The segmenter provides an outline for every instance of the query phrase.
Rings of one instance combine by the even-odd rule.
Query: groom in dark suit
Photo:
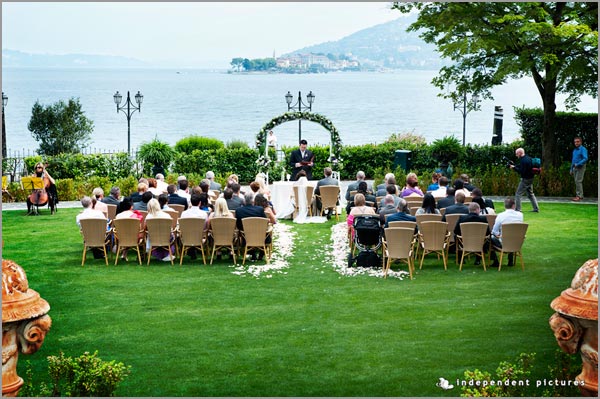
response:
[[[311,151],[307,149],[307,141],[303,139],[300,142],[299,149],[292,151],[290,159],[290,166],[293,168],[292,173],[291,180],[296,181],[297,179],[297,175],[300,170],[305,170],[308,180],[312,180],[312,169],[314,162],[314,155]]]

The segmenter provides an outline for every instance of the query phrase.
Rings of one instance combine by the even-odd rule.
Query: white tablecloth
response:
[[[293,188],[294,182],[290,181],[275,181],[270,188],[271,194],[271,200],[275,209],[277,213],[279,213],[287,209],[293,196]],[[312,186],[316,186],[317,181],[308,181],[308,184]]]

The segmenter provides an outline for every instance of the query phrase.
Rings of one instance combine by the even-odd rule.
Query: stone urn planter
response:
[[[19,352],[26,354],[34,353],[40,348],[51,325],[51,319],[47,314],[50,309],[49,304],[35,291],[29,288],[25,272],[19,265],[9,260],[2,260],[2,396],[11,397],[17,396],[20,388],[23,384],[23,379],[17,375],[17,365]]]
[[[593,259],[583,264],[576,273],[569,288],[563,291],[560,296],[554,299],[550,305],[556,312],[551,317],[549,322],[560,348],[570,354],[580,351],[583,365],[582,371],[576,378],[579,383],[578,387],[583,395],[598,397],[598,328],[597,324],[598,316],[598,259]]]

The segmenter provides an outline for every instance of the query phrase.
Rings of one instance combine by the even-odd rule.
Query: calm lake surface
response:
[[[383,142],[392,133],[412,132],[424,136],[429,142],[452,134],[462,141],[462,113],[453,110],[453,102],[437,97],[438,90],[429,83],[437,71],[397,71],[386,73],[338,73],[291,75],[285,74],[229,74],[217,71],[156,69],[35,69],[3,68],[2,73],[2,90],[9,98],[5,116],[9,151],[33,150],[38,147],[27,127],[33,105],[37,99],[44,105],[78,96],[88,118],[93,119],[95,127],[90,147],[103,150],[127,150],[127,122],[124,114],[116,111],[112,95],[118,90],[126,98],[127,90],[133,96],[139,90],[144,96],[141,113],[136,112],[131,118],[131,143],[132,149],[156,137],[173,145],[181,138],[191,135],[214,137],[224,141],[241,140],[253,145],[257,132],[273,118],[287,111],[284,95],[289,91],[294,95],[294,103],[300,90],[305,101],[309,90],[316,95],[312,111],[327,116],[338,129],[343,143],[349,145]],[[467,143],[482,144],[491,142],[495,104],[504,108],[503,139],[508,142],[520,137],[519,128],[514,120],[513,106],[541,107],[541,100],[532,80],[528,78],[508,83],[492,91],[496,99],[483,101],[480,111],[468,113],[466,133]],[[318,124],[302,121],[302,136],[312,144],[329,144],[329,133]],[[296,145],[298,138],[298,121],[292,121],[274,128],[279,144]],[[587,112],[597,112],[597,100],[586,96],[578,109]],[[558,110],[565,110],[562,95],[558,102]]]

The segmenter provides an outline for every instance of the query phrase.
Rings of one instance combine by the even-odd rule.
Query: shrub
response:
[[[177,142],[174,147],[175,151],[185,154],[191,154],[195,150],[216,150],[224,148],[223,142],[217,139],[213,138],[203,137],[194,135],[194,136],[185,137]],[[247,143],[245,147],[248,147]]]
[[[76,358],[66,357],[62,351],[58,356],[48,356],[48,374],[50,378],[50,385],[43,382],[39,384],[39,391],[35,389],[32,380],[33,375],[29,361],[27,371],[28,378],[20,392],[20,396],[53,396],[106,397],[113,396],[118,386],[130,373],[131,366],[126,366],[122,362],[110,361],[104,361],[98,357],[97,351],[92,354],[87,352]]]
[[[175,152],[169,145],[168,143],[162,142],[156,138],[152,142],[142,144],[139,148],[137,156],[143,163],[143,173],[147,175],[159,173],[164,173],[168,169],[172,159],[173,159]]]
[[[414,132],[407,132],[403,133],[393,133],[386,139],[385,143],[396,143],[406,145],[407,143],[419,145],[426,145],[427,143],[426,138],[421,135],[414,134]]]
[[[501,362],[496,370],[496,378],[492,377],[491,373],[476,369],[473,371],[467,370],[464,374],[464,381],[479,381],[481,385],[465,386],[461,386],[461,397],[482,397],[501,396],[505,397],[524,396],[528,396],[524,391],[528,388],[509,384],[496,385],[498,381],[506,382],[519,381],[524,381],[528,379],[532,369],[535,353],[522,353],[516,358],[515,363],[510,363],[506,361]]]
[[[232,149],[236,149],[249,148],[249,146],[245,141],[239,140],[232,140],[231,142],[227,143],[227,148]]]

